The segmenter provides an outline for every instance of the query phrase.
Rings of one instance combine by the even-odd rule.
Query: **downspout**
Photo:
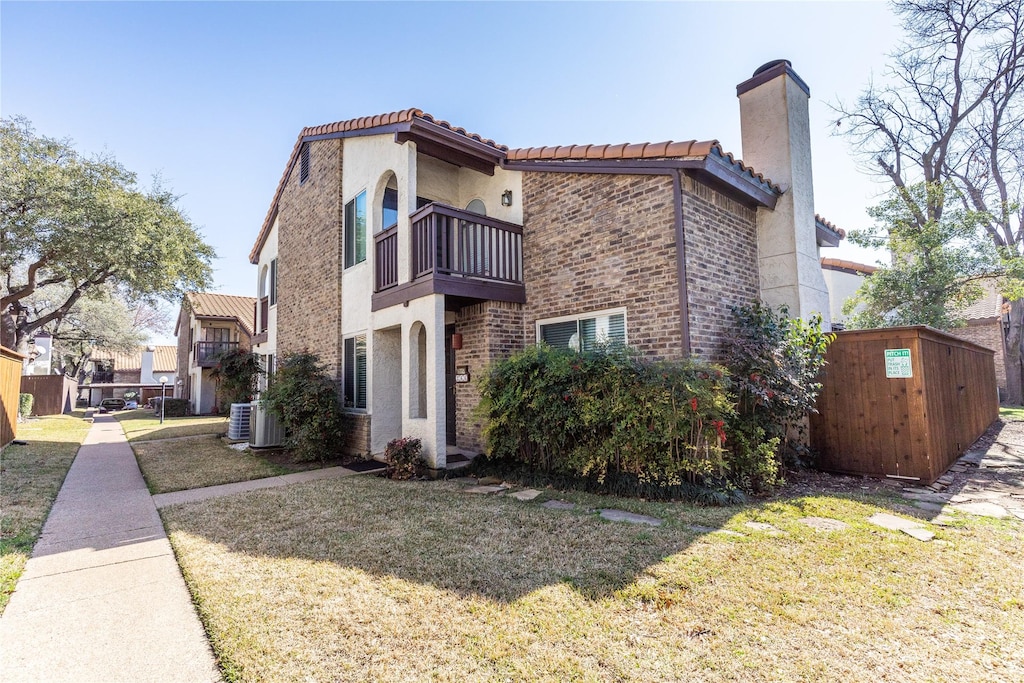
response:
[[[689,327],[689,318],[688,295],[684,216],[682,200],[682,170],[672,171],[675,233],[677,249],[677,274],[679,291],[680,328],[684,353],[687,357],[691,355],[691,343]]]

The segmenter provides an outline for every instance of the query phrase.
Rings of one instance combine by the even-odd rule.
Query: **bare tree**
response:
[[[907,37],[895,52],[883,83],[871,83],[853,105],[836,104],[838,132],[848,136],[865,169],[893,185],[920,227],[940,222],[949,201],[966,211],[984,215],[977,236],[994,244],[1003,260],[998,283],[1009,306],[1010,327],[1004,336],[1008,397],[1012,403],[1022,404],[1022,342],[1024,338],[1024,244],[1022,204],[1024,181],[1024,0],[897,0],[893,6]],[[949,188],[953,191],[921,194],[910,190],[919,183]]]

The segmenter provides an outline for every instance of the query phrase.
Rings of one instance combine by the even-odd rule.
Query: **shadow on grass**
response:
[[[784,499],[732,507],[702,508],[679,504],[662,504],[578,495],[595,507],[620,507],[663,518],[662,527],[606,522],[586,506],[564,511],[543,508],[537,501],[524,503],[507,497],[481,496],[460,492],[455,484],[432,482],[395,482],[367,476],[259,492],[161,510],[169,534],[189,534],[245,556],[330,562],[381,577],[392,577],[468,596],[509,603],[546,586],[567,584],[591,601],[611,597],[663,562],[686,551],[696,542],[706,540],[728,550],[728,543],[771,543],[774,554],[785,555],[787,544],[817,533],[796,521],[803,516],[841,514],[853,526],[884,506],[886,501],[847,496]],[[777,536],[744,528],[743,522],[766,518],[785,527]],[[835,537],[840,544],[856,545],[859,534],[854,530]],[[690,525],[717,530],[732,526],[732,536],[694,529]]]

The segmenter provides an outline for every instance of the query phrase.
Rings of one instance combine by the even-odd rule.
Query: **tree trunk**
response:
[[[1004,336],[1004,364],[1006,376],[1007,393],[1006,402],[1012,405],[1024,405],[1024,377],[1021,372],[1024,367],[1022,360],[1022,342],[1024,342],[1024,299],[1010,302],[1009,321],[1009,328]]]

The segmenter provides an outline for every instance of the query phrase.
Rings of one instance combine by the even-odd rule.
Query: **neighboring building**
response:
[[[831,318],[833,329],[838,330],[845,329],[849,316],[845,315],[842,310],[847,300],[854,295],[861,285],[865,278],[876,271],[877,267],[844,260],[829,258],[821,258],[822,273],[829,291]]]
[[[175,331],[178,340],[177,359],[183,381],[176,388],[175,397],[188,399],[193,414],[209,414],[221,410],[216,401],[216,385],[210,375],[220,356],[230,350],[250,350],[253,331],[254,308],[257,300],[253,297],[191,292],[184,297]]]
[[[681,359],[690,354],[720,360],[731,320],[729,307],[759,298],[804,317],[818,311],[829,321],[829,296],[819,263],[819,246],[836,246],[842,235],[814,213],[808,114],[809,89],[786,61],[769,63],[739,86],[744,162],[725,152],[716,141],[549,147],[512,150],[414,109],[307,128],[300,133],[249,258],[259,272],[255,349],[271,368],[278,353],[316,351],[338,382],[348,417],[347,446],[353,452],[380,454],[389,440],[403,436],[420,437],[429,463],[443,469],[450,449],[481,449],[481,426],[473,412],[480,398],[474,382],[490,363],[538,341],[584,349],[603,339],[624,341],[649,358]]]
[[[949,333],[994,351],[996,379],[1001,399],[1005,398],[1006,386],[1006,376],[1004,346],[1004,322],[1008,323],[1008,304],[1004,304],[1002,297],[997,288],[990,283],[984,283],[983,287],[985,292],[982,298],[961,312],[966,324],[965,327],[948,330]]]
[[[127,391],[139,392],[141,402],[160,395],[162,387],[159,379],[166,378],[166,390],[169,396],[174,388],[177,378],[177,348],[173,346],[140,346],[130,352],[98,349],[91,354],[82,383],[78,388],[79,397],[86,399],[88,406],[97,406],[105,398],[122,398]]]

